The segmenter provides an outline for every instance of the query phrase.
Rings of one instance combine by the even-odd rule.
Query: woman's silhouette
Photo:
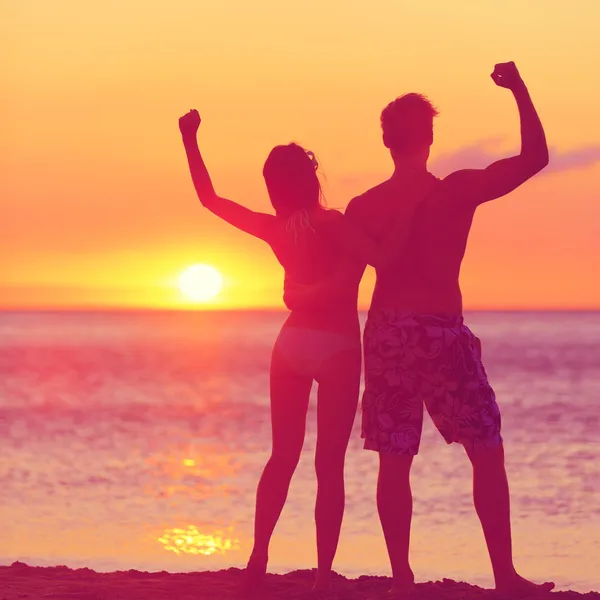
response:
[[[254,587],[266,572],[270,539],[286,499],[291,479],[299,459],[305,435],[305,423],[312,381],[318,381],[317,436],[315,463],[318,486],[315,513],[317,536],[318,568],[315,590],[329,588],[332,563],[336,552],[345,504],[344,477],[345,454],[357,409],[361,368],[361,344],[356,302],[356,263],[365,260],[378,268],[384,268],[402,254],[403,240],[408,237],[409,219],[394,224],[389,235],[379,246],[348,223],[340,212],[324,209],[315,156],[296,144],[274,147],[266,160],[263,173],[275,215],[258,213],[217,195],[200,153],[196,137],[201,118],[195,109],[180,118],[179,123],[194,185],[201,203],[212,212],[234,226],[267,242],[284,268],[287,279],[307,284],[320,282],[335,275],[336,287],[316,310],[292,310],[273,347],[270,375],[270,388],[272,431],[272,452],[258,484],[256,503],[254,547],[246,570],[246,585]]]

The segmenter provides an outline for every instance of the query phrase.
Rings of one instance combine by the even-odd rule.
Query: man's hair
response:
[[[397,98],[386,106],[381,114],[381,123],[384,144],[391,150],[404,154],[413,152],[424,146],[430,146],[433,141],[433,118],[438,115],[438,111],[425,96],[417,93],[408,93]]]

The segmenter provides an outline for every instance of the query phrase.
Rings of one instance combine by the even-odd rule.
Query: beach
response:
[[[158,578],[176,599],[195,576],[233,590],[237,570],[245,565],[252,548],[254,503],[257,480],[270,452],[268,372],[270,350],[285,313],[184,313],[4,313],[0,315],[0,502],[3,526],[0,565],[65,566],[97,571],[47,571],[49,579],[31,578],[31,586],[65,579],[85,594],[85,577],[95,577],[100,590],[125,576],[114,592]],[[600,591],[600,489],[597,397],[600,368],[600,313],[471,313],[465,319],[482,341],[484,359],[501,407],[511,489],[514,551],[518,571],[534,581],[554,580],[559,591]],[[410,557],[417,581],[457,580],[491,589],[493,582],[484,539],[472,503],[471,470],[461,446],[446,444],[426,418],[421,450],[412,470],[414,510]],[[377,456],[362,449],[358,413],[346,461],[346,511],[334,569],[354,583],[362,575],[389,576],[390,568],[375,503]],[[316,398],[312,398],[303,453],[271,545],[269,572],[284,575],[281,586],[317,564],[314,531]],[[107,575],[132,569],[141,572],[200,573],[204,575]],[[3,572],[17,578],[18,569]],[[352,590],[368,584],[351,583]]]
[[[87,568],[73,570],[63,566],[51,567],[31,567],[23,563],[17,562],[7,567],[0,567],[0,600],[34,599],[71,600],[192,600],[233,599],[241,596],[238,590],[241,579],[242,571],[234,568],[213,572],[186,573],[144,572],[133,570],[108,573],[99,573]],[[410,600],[462,600],[509,599],[493,591],[448,579],[434,582],[418,583]],[[268,575],[264,588],[256,597],[265,600],[309,599],[314,575],[311,570],[300,570],[281,575]],[[391,581],[388,577],[365,576],[350,580],[339,575],[335,581],[337,597],[341,600],[366,600],[384,598]],[[568,591],[535,595],[535,599],[573,600],[577,599],[600,600],[600,592],[579,593]],[[522,600],[527,600],[531,596],[524,596]]]

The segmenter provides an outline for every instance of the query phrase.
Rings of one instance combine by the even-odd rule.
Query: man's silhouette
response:
[[[473,491],[475,507],[481,521],[493,569],[497,589],[515,596],[540,589],[552,589],[553,583],[535,585],[518,575],[513,564],[511,537],[509,490],[505,468],[499,408],[481,361],[481,343],[463,323],[459,273],[474,213],[478,205],[509,193],[548,165],[548,152],[543,128],[514,62],[497,64],[491,77],[497,85],[512,91],[519,111],[521,126],[521,154],[494,163],[482,170],[458,170],[440,181],[428,172],[427,163],[433,139],[433,120],[437,112],[426,98],[418,94],[408,94],[394,100],[381,112],[384,145],[390,150],[395,169],[391,178],[350,201],[345,215],[376,241],[380,241],[397,215],[413,216],[412,237],[404,258],[391,269],[378,269],[376,285],[364,334],[365,374],[362,435],[367,449],[379,451],[380,463],[377,493],[378,510],[393,571],[394,591],[400,596],[415,583],[409,560],[409,544],[412,503],[409,472],[419,447],[424,404],[445,441],[462,443],[473,466]],[[355,277],[358,283],[365,268]]]

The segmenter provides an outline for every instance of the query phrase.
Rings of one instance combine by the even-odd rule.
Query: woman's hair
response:
[[[318,164],[312,152],[307,151],[295,142],[290,144],[277,146],[272,149],[264,165],[263,174],[271,202],[278,216],[288,216],[299,210],[310,210],[323,205],[321,185],[317,175]]]

